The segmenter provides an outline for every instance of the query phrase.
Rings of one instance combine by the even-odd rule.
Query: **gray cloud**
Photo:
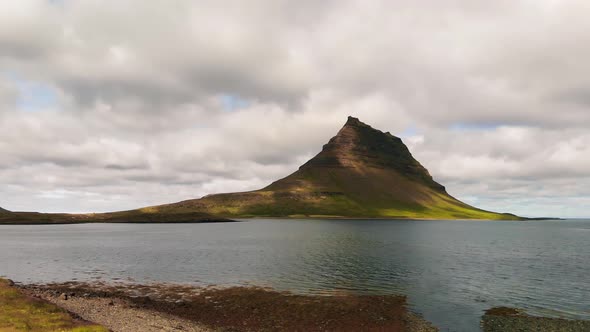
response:
[[[464,0],[421,3],[410,1],[182,1],[67,1],[25,0],[0,3],[0,184],[0,206],[22,210],[67,211],[103,211],[176,201],[216,192],[256,189],[293,171],[308,158],[314,155],[345,121],[347,115],[355,115],[375,127],[404,137],[416,157],[455,195],[483,207],[529,215],[542,214],[577,216],[587,214],[582,207],[590,187],[590,137],[585,130],[590,124],[590,114],[587,110],[590,67],[584,61],[590,54],[587,16],[590,6],[583,1],[518,3],[511,1],[477,2]],[[33,83],[33,100],[22,98]],[[45,98],[42,110],[34,101]]]

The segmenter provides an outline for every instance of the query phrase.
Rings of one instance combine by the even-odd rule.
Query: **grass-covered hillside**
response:
[[[151,208],[154,213],[176,213],[192,211],[199,211],[219,216],[232,217],[359,217],[382,218],[433,218],[456,219],[519,219],[514,215],[485,211],[468,205],[449,195],[443,186],[434,181],[426,169],[417,161],[399,138],[372,128],[355,118],[350,117],[344,127],[325,145],[320,153],[302,166],[294,173],[260,190],[249,192],[211,195],[204,198]]]

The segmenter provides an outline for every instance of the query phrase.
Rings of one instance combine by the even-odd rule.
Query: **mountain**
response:
[[[400,138],[377,130],[350,116],[343,128],[323,147],[322,151],[292,174],[271,184],[263,189],[247,192],[209,195],[202,198],[148,208],[149,212],[158,214],[201,212],[224,217],[327,217],[410,218],[487,219],[518,219],[516,215],[496,213],[479,209],[462,202],[448,194],[444,186],[436,182],[425,168],[415,159]]]
[[[468,219],[502,219],[513,220],[524,219],[512,214],[503,214],[482,210],[461,202],[447,193],[445,187],[435,181],[429,173],[411,154],[400,138],[375,129],[350,116],[343,128],[323,147],[322,151],[292,174],[271,184],[263,189],[247,192],[209,195],[202,198],[176,203],[120,212],[88,214],[69,214],[25,212],[11,212],[0,208],[0,224],[45,224],[103,222],[148,223],[211,222],[233,221],[226,218],[275,217],[393,218]]]

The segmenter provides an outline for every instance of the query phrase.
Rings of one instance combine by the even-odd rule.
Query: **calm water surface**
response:
[[[131,279],[137,282],[151,282],[155,281],[220,285],[253,284],[306,293],[341,292],[407,295],[412,309],[445,331],[477,331],[483,310],[498,305],[527,308],[530,313],[548,316],[590,319],[590,220],[538,221],[515,222],[362,220],[249,220],[239,223],[155,225],[99,224],[30,226],[0,226],[0,274],[21,282]]]

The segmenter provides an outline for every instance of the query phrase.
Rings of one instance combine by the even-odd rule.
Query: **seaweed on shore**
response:
[[[51,293],[55,296],[65,293],[85,297],[96,297],[121,299],[136,307],[160,312],[197,322],[211,328],[232,331],[414,331],[437,331],[430,324],[407,310],[405,297],[396,295],[376,296],[344,294],[338,294],[331,296],[319,296],[301,295],[256,287],[200,288],[190,286],[165,284],[147,285],[119,284],[115,285],[73,283],[68,283],[26,287],[31,291]]]

